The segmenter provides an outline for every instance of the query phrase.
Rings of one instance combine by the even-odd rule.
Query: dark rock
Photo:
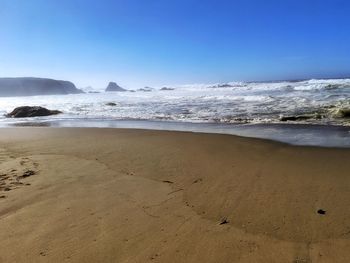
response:
[[[218,87],[221,88],[225,88],[234,87],[232,85],[228,84],[219,84]]]
[[[105,104],[108,106],[117,106],[117,104],[112,102],[110,102]]]
[[[335,116],[339,118],[350,118],[350,108],[341,108],[343,109],[339,109],[336,113]]]
[[[325,215],[326,213],[326,211],[322,209],[320,209],[316,212],[321,215]]]
[[[209,88],[214,88],[212,89],[221,88],[230,88],[235,87],[229,84],[225,83],[226,84],[220,84],[209,86]]]
[[[39,78],[0,78],[0,97],[23,96],[49,95],[55,95],[76,94],[83,93],[83,91],[79,89],[71,82],[51,79]]]
[[[331,109],[336,108],[336,105],[327,105],[322,108],[328,109]]]
[[[305,118],[300,118],[300,116],[284,116],[280,118],[280,121],[296,121],[304,119]]]
[[[219,225],[229,224],[228,223],[230,222],[226,219],[228,218],[224,218],[220,221]]]
[[[342,85],[338,84],[330,84],[326,86],[325,89],[327,90],[331,90],[340,88]]]
[[[284,121],[282,122],[289,121],[300,121],[312,119],[320,119],[325,116],[323,116],[320,114],[307,114],[303,115],[289,116],[284,116],[280,118],[280,121]]]
[[[146,85],[146,87],[138,89],[138,91],[149,92],[150,92],[154,89],[150,87],[148,87]]]
[[[170,91],[175,89],[173,88],[164,87],[159,90],[163,91]]]
[[[122,92],[126,91],[125,89],[117,85],[118,84],[114,82],[110,82],[107,87],[105,91],[108,92]]]
[[[62,113],[61,111],[55,110],[49,110],[45,108],[38,106],[21,106],[23,107],[18,107],[14,109],[11,113],[7,114],[6,117],[17,118],[34,117],[45,116],[56,115]]]
[[[248,123],[254,120],[250,118],[237,117],[239,118],[233,118],[232,120],[239,123]]]

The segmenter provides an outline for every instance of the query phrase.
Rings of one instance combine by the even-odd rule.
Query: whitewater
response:
[[[76,119],[111,120],[153,120],[200,123],[233,123],[237,124],[256,123],[278,123],[291,122],[315,124],[350,125],[347,111],[350,107],[350,79],[288,81],[278,82],[235,82],[220,84],[204,84],[173,86],[168,86],[165,90],[160,87],[156,88],[136,89],[128,92],[92,93],[65,95],[0,98],[0,123],[41,122],[51,120],[72,120]],[[27,119],[7,119],[4,115],[16,107],[25,105],[34,105],[62,111],[63,114],[55,116]]]

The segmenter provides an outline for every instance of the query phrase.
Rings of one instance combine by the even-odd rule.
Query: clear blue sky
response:
[[[37,76],[71,80],[81,87],[92,85],[95,88],[104,88],[109,81],[115,81],[127,87],[133,87],[172,84],[220,82],[239,80],[264,80],[297,78],[350,76],[350,1],[326,0],[189,0],[11,0],[0,0],[0,76]]]

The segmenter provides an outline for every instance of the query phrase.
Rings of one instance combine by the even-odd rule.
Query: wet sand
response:
[[[137,130],[61,128],[14,128],[0,130],[0,262],[296,262],[350,262],[350,256],[350,149],[340,149],[294,146],[268,141],[226,135]]]

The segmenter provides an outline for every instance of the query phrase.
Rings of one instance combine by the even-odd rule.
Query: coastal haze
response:
[[[0,263],[44,263],[49,262],[96,263],[342,263],[350,263],[350,53],[350,2],[346,0],[323,0],[315,1],[293,0],[179,0],[175,1],[105,0],[0,0]]]
[[[73,94],[82,93],[82,91],[77,89],[73,83],[68,81],[57,80],[41,78],[25,77],[27,78],[0,78],[0,97],[28,96],[43,95]]]

